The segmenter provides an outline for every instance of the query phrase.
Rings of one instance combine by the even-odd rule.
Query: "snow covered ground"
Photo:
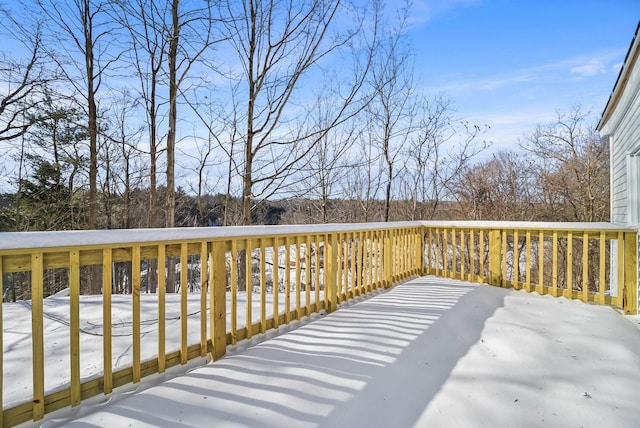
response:
[[[231,348],[225,358],[155,385],[150,380],[83,403],[79,408],[62,410],[47,417],[44,427],[63,426],[88,427],[105,426],[238,427],[242,426],[291,427],[329,426],[334,427],[640,427],[640,406],[636,405],[640,384],[640,331],[632,322],[610,308],[512,290],[424,276],[363,301],[345,303],[339,311],[286,326]]]
[[[3,369],[3,395],[5,408],[31,400],[32,396],[32,374],[31,307],[28,301],[3,304]],[[70,322],[69,298],[62,293],[45,299],[43,305],[44,314],[45,376],[45,392],[50,393],[69,384],[70,374],[69,352],[70,348],[69,326]],[[80,296],[80,355],[81,377],[82,381],[101,375],[103,371],[103,346],[102,295],[92,296]],[[130,366],[133,358],[132,343],[132,295],[112,295],[112,337],[113,371]],[[141,361],[155,358],[158,354],[158,303],[156,294],[141,294]],[[180,294],[167,294],[165,307],[166,315],[166,353],[180,349]],[[188,294],[188,344],[195,344],[200,342],[200,293]],[[246,294],[239,292],[237,304],[237,325],[240,329],[246,325]],[[260,293],[252,293],[252,323],[260,322]],[[267,319],[273,314],[273,294],[266,294]],[[285,293],[279,293],[279,312],[283,314],[285,307]],[[291,310],[295,309],[296,295],[291,292]],[[227,329],[231,326],[231,312],[228,308],[227,319]],[[304,290],[301,294],[301,305],[307,304]],[[310,299],[313,304],[315,295],[312,290]],[[325,298],[321,291],[320,298]],[[232,307],[228,301],[227,308]]]

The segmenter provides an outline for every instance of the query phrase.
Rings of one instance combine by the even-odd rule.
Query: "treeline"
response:
[[[608,214],[608,171],[606,148],[578,109],[514,143],[514,150],[486,157],[485,125],[472,124],[457,116],[452,99],[424,92],[413,70],[414,53],[408,38],[410,3],[391,7],[378,0],[360,6],[335,0],[265,1],[130,0],[19,1],[0,8],[0,34],[5,42],[0,49],[0,183],[5,194],[0,202],[1,230],[47,230],[229,225],[258,223],[357,222],[445,218],[602,221]]]
[[[390,203],[365,193],[349,198],[320,197],[309,189],[308,196],[255,201],[251,219],[252,224],[293,224],[335,222],[366,222],[370,221],[436,219],[542,221],[609,221],[609,166],[608,143],[599,137],[579,107],[567,114],[560,114],[553,123],[539,126],[522,140],[518,149],[497,152],[486,159],[462,165],[459,171],[439,188],[440,198],[421,198],[412,193],[391,198]],[[41,168],[21,183],[19,192],[0,198],[0,230],[39,230],[82,229],[87,227],[87,192],[72,190],[66,183],[70,180],[54,168]],[[195,195],[178,188],[176,192],[175,225],[179,227],[214,226],[242,223],[242,199],[222,193]],[[101,208],[99,221],[107,228],[142,228],[148,225],[148,205],[150,190],[146,188],[135,188],[124,194],[101,192],[99,198]],[[333,170],[346,178],[333,184],[346,187],[358,172],[357,168],[345,165],[343,171]],[[161,187],[156,190],[162,199],[166,189]],[[161,209],[158,215],[161,221],[166,213]]]

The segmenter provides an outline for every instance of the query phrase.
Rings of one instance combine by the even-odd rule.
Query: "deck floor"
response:
[[[334,313],[280,329],[282,334],[271,333],[231,350],[225,358],[154,386],[140,385],[138,392],[115,393],[107,403],[82,405],[62,416],[53,414],[45,420],[44,426],[101,427],[244,427],[554,427],[640,427],[640,329],[613,309],[569,300],[432,277],[420,277],[364,300],[345,304]]]

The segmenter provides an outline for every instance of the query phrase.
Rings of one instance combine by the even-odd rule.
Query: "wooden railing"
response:
[[[637,230],[621,228],[607,223],[535,223],[513,222],[430,222],[425,224],[426,260],[426,273],[530,291],[615,306],[624,309],[625,314],[636,314],[638,301]]]
[[[0,233],[0,275],[5,296],[30,301],[30,330],[32,351],[30,360],[20,361],[4,355],[6,363],[0,366],[0,394],[5,389],[0,426],[12,426],[25,421],[42,419],[45,414],[65,407],[78,405],[85,399],[100,393],[109,394],[115,387],[138,382],[144,377],[195,358],[220,358],[228,345],[322,310],[332,311],[341,302],[422,273],[422,227],[417,223],[284,227],[246,227],[157,230]],[[84,332],[82,317],[88,318],[93,329],[99,323],[102,339],[99,361],[81,360]],[[47,355],[67,353],[68,379],[65,385],[56,385]],[[45,321],[60,323],[69,339],[69,348],[60,350],[48,337]],[[32,386],[4,383],[5,373],[28,370],[32,370]],[[46,310],[45,305],[52,298],[67,306],[68,318]],[[141,328],[151,328],[157,331],[157,343],[147,344]],[[114,356],[128,353],[130,365],[114,364]],[[131,326],[122,334],[113,332],[122,322]],[[95,308],[85,310],[83,306],[97,303],[100,315],[96,320]],[[3,304],[5,311],[21,302]],[[170,319],[179,333],[166,327]],[[60,289],[69,296],[59,298]],[[119,312],[117,323],[112,315]]]
[[[78,404],[92,396],[111,393],[114,389],[197,358],[216,359],[224,355],[227,346],[320,311],[333,311],[342,302],[423,273],[518,288],[623,307],[628,314],[637,312],[636,231],[608,225],[420,222],[394,223],[103,231],[0,233],[0,277],[4,298],[0,349],[5,349],[0,360],[0,426],[11,426],[30,420],[39,421],[47,413]],[[30,352],[26,359],[14,358],[14,352],[25,343],[8,343],[13,338],[5,330],[17,309],[24,311],[27,304],[29,317],[23,328],[30,332]],[[7,381],[17,371],[32,371],[29,386]],[[52,355],[65,355],[66,378],[61,382]],[[67,340],[57,340],[53,330],[62,331]]]

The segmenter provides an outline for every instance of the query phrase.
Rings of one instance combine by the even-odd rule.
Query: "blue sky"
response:
[[[557,111],[568,112],[575,104],[592,113],[593,121],[597,121],[606,104],[640,19],[640,0],[415,0],[411,14],[413,23],[409,35],[416,52],[415,76],[429,95],[441,93],[453,100],[459,116],[473,123],[492,126],[485,137],[493,142],[493,150],[515,147],[524,134],[531,132],[536,125],[551,122]]]

